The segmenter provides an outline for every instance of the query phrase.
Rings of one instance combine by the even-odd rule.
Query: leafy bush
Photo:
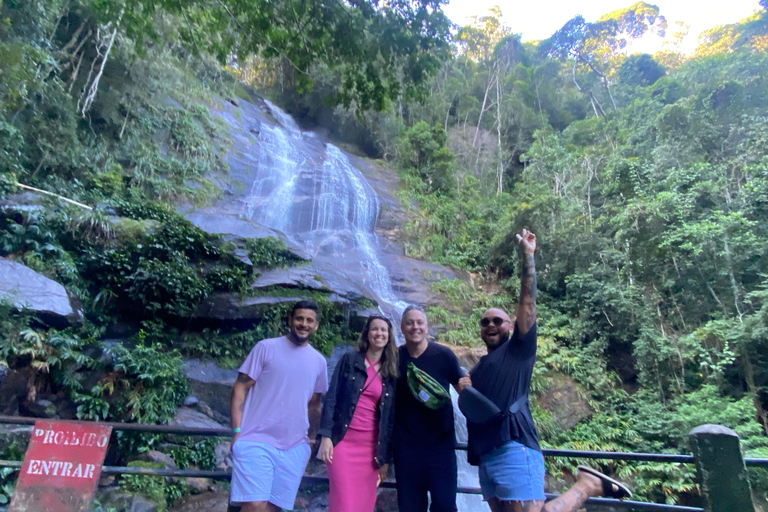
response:
[[[159,344],[146,346],[144,342],[145,334],[140,332],[137,346],[131,349],[121,345],[105,348],[105,352],[112,358],[111,371],[90,390],[74,395],[78,405],[78,417],[82,419],[102,420],[111,419],[143,423],[160,424],[169,422],[188,394],[188,384],[182,369],[182,359],[177,352],[167,350]]]
[[[126,279],[125,292],[130,299],[138,304],[150,315],[160,312],[168,315],[185,317],[191,315],[199,303],[211,292],[211,287],[202,279],[198,275],[186,260],[180,258],[166,262],[157,259],[141,260],[135,272]]]
[[[134,193],[132,199],[121,199],[110,203],[116,210],[119,215],[130,218],[140,220],[149,220],[166,221],[179,215],[174,212],[165,204],[151,200],[141,194]]]
[[[246,246],[249,256],[255,267],[259,268],[268,269],[303,261],[304,260],[287,249],[284,241],[282,240],[269,237],[264,238],[250,239],[246,240]]]
[[[200,469],[212,471],[216,469],[216,462],[215,447],[222,441],[218,438],[212,437],[207,437],[200,441],[188,436],[184,438],[180,446],[174,447],[170,450],[170,454],[179,469],[186,469],[192,465]]]
[[[240,293],[245,293],[251,283],[250,273],[239,267],[232,267],[230,268],[215,268],[208,271],[205,276],[213,291],[230,291]]]
[[[128,493],[141,495],[158,504],[161,511],[166,509],[166,486],[165,477],[161,476],[147,475],[122,475],[120,479],[121,488]],[[165,464],[161,462],[130,461],[126,466],[131,467],[153,469],[165,469]]]

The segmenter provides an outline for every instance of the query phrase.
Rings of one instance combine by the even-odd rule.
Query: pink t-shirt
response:
[[[246,397],[240,436],[237,440],[265,443],[281,450],[288,450],[308,440],[308,405],[313,393],[324,393],[328,390],[327,365],[325,358],[311,346],[297,346],[284,337],[263,340],[254,347],[239,370],[255,381]]]

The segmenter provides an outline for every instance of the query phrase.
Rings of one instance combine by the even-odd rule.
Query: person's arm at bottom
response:
[[[308,436],[310,440],[310,444],[314,445],[321,418],[322,408],[322,393],[314,393],[308,403],[308,413],[309,427]]]
[[[233,429],[232,447],[238,438],[242,422],[246,398],[248,390],[255,384],[254,380],[244,373],[240,372],[233,387],[230,403],[230,407],[231,425]]]

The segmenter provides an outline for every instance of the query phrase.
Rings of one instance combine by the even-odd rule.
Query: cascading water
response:
[[[257,223],[281,232],[312,255],[313,266],[331,268],[336,273],[342,273],[374,296],[379,303],[382,311],[396,320],[406,305],[394,295],[388,269],[381,263],[375,229],[380,209],[377,195],[359,170],[352,166],[345,154],[335,146],[321,143],[313,136],[301,131],[290,117],[277,107],[267,102],[273,116],[282,126],[264,124],[261,128],[257,144],[257,168],[243,207],[243,216]]]
[[[258,155],[253,182],[244,204],[242,215],[262,225],[280,231],[312,255],[312,264],[317,268],[328,268],[345,275],[359,284],[376,298],[383,313],[391,317],[396,326],[406,304],[397,298],[393,290],[388,270],[382,263],[375,229],[380,210],[379,197],[362,174],[340,149],[330,144],[323,145],[316,137],[301,131],[291,117],[267,101],[273,116],[282,126],[262,125],[256,148]],[[465,452],[458,452],[459,487],[479,487],[477,471],[467,463]],[[457,504],[460,512],[471,512],[489,509],[477,495],[458,495]],[[460,442],[466,442],[466,421],[458,409],[455,393],[452,389],[457,435]]]

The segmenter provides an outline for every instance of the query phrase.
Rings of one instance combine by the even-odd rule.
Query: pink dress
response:
[[[377,491],[378,467],[374,459],[378,438],[378,407],[382,393],[382,381],[372,364],[367,369],[366,386],[359,399],[346,433],[341,441],[333,449],[333,462],[327,465],[330,486],[329,497],[329,512],[372,512],[375,506]]]

